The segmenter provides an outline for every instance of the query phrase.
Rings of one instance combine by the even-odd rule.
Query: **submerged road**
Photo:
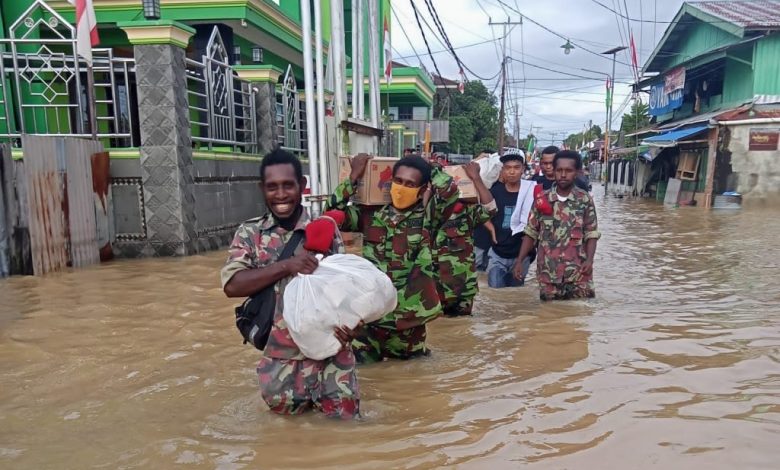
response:
[[[693,208],[674,209],[636,200],[603,199],[601,186],[595,188],[602,235],[596,262],[597,299],[540,305],[535,286],[497,291],[483,287],[472,318],[436,320],[431,327],[432,357],[410,362],[388,362],[359,369],[364,421],[334,422],[314,414],[290,418],[269,415],[259,396],[254,369],[259,353],[242,344],[233,324],[232,301],[224,298],[218,283],[224,252],[179,259],[125,260],[42,278],[11,278],[0,283],[0,468],[26,469],[149,468],[284,468],[327,469],[408,468],[516,468],[523,464],[545,468],[648,468],[777,469],[780,438],[780,280],[780,209],[759,208],[717,212]]]

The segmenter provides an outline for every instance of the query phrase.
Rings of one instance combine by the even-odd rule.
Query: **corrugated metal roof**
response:
[[[713,1],[691,2],[690,4],[696,8],[706,13],[737,25],[742,28],[751,29],[780,28],[780,0],[758,0],[754,1],[744,0],[731,0],[727,1]]]

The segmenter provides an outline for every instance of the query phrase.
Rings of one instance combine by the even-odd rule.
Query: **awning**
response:
[[[701,133],[707,130],[709,126],[703,125],[673,131],[647,138],[642,141],[642,145],[648,145],[658,147],[672,147],[677,145],[679,141],[681,141],[687,138]]]

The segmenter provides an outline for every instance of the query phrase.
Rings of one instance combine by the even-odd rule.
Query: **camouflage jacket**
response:
[[[441,260],[445,257],[451,256],[453,260],[464,262],[472,258],[474,243],[473,234],[475,229],[489,220],[496,210],[495,201],[491,204],[463,203],[462,210],[453,212],[437,233],[434,251],[436,259]]]
[[[286,230],[277,224],[275,219],[270,212],[261,217],[248,220],[240,225],[229,248],[228,258],[221,271],[221,280],[223,288],[238,271],[266,267],[276,262],[286,244],[294,231],[303,230],[310,221],[310,217],[305,208],[293,231]],[[276,309],[273,324],[264,353],[266,357],[285,359],[305,359],[290,335],[283,317],[283,292],[291,278],[285,278],[275,284],[276,300]],[[344,245],[340,234],[337,229],[330,254],[345,252]],[[302,252],[305,241],[305,236],[294,253]]]
[[[421,202],[404,211],[398,211],[392,205],[380,206],[360,206],[347,204],[356,190],[351,181],[345,180],[337,187],[327,203],[327,208],[345,211],[346,219],[341,230],[362,232],[363,236],[363,256],[388,275],[398,290],[398,307],[378,322],[378,326],[392,329],[403,330],[423,324],[437,317],[442,312],[436,285],[433,258],[433,238],[443,223],[452,212],[452,208],[458,197],[457,187],[450,176],[434,168],[432,175],[433,196],[426,206]]]
[[[544,192],[553,208],[553,215],[542,215],[535,206],[531,210],[528,223],[525,229],[525,234],[538,241],[537,274],[539,282],[549,284],[578,283],[590,283],[593,275],[581,276],[580,268],[587,257],[585,248],[587,239],[599,239],[596,210],[592,198],[587,192],[575,187],[565,201],[559,201],[556,192],[556,185]]]

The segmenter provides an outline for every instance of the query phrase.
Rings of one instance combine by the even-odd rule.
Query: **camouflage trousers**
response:
[[[551,283],[540,282],[540,298],[542,301],[563,300],[590,298],[595,297],[595,290],[592,282],[568,282],[555,284]]]
[[[345,349],[333,357],[323,360],[301,359],[303,360],[269,358],[263,357],[257,367],[262,397],[273,413],[291,415],[300,414],[310,409],[322,411],[326,416],[344,419],[351,419],[359,416],[359,390],[355,367],[355,357],[351,349]]]
[[[352,344],[357,362],[361,364],[368,364],[382,361],[384,359],[410,359],[415,357],[428,355],[430,352],[425,343],[427,334],[426,325],[422,325],[400,331],[393,328],[382,327],[370,324],[365,326],[362,332],[354,339]]]
[[[456,266],[454,261],[445,263],[439,263],[439,269],[440,277],[438,285],[440,299],[444,316],[454,316],[471,315],[472,311],[473,302],[478,292],[478,282],[477,275],[473,268],[473,260],[470,260],[465,263],[460,263]],[[463,268],[462,272],[454,273],[455,270],[453,266]]]

